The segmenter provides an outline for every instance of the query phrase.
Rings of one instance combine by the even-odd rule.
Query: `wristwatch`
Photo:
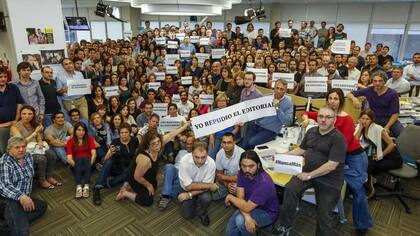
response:
[[[188,194],[191,200],[193,197],[193,196],[191,192],[188,192]]]
[[[312,178],[309,174],[307,177],[307,180],[310,180]]]

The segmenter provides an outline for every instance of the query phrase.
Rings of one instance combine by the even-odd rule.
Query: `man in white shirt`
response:
[[[234,140],[234,135],[229,132],[224,134],[222,138],[221,145],[222,149],[219,150],[216,156],[216,178],[219,188],[216,192],[212,193],[212,200],[219,200],[226,197],[228,193],[236,195],[236,186],[237,176],[239,169],[239,162],[241,154],[245,151],[241,147],[237,146]]]
[[[194,104],[190,101],[188,99],[188,94],[186,91],[182,91],[180,94],[180,101],[181,102],[177,103],[178,111],[178,113],[186,118],[187,118],[191,109],[194,108]]]
[[[387,87],[396,90],[398,94],[403,94],[407,93],[408,94],[410,90],[410,83],[402,76],[403,74],[403,69],[399,67],[394,67],[392,71],[392,78],[387,81],[386,84]]]
[[[360,77],[361,72],[356,68],[358,61],[359,60],[355,57],[350,57],[348,60],[348,80],[353,80],[357,81]]]
[[[417,52],[413,54],[412,61],[413,59],[413,64],[405,66],[403,72],[403,77],[409,81],[420,81],[420,53],[418,52]],[[413,88],[416,87],[416,91],[415,96],[418,96],[420,88],[420,86],[418,85],[416,86],[412,86],[411,90],[411,92]]]
[[[207,154],[207,145],[202,142],[194,142],[192,153],[186,155],[181,159],[178,176],[182,192],[178,196],[178,200],[182,203],[181,210],[181,215],[187,220],[192,219],[196,216],[199,216],[201,222],[204,226],[208,226],[210,222],[207,212],[207,210],[210,205],[212,200],[211,193],[218,190],[218,185],[214,183],[216,168],[214,160]]]
[[[364,46],[364,51],[363,49],[360,53],[360,57],[361,56],[366,59],[367,57],[370,53],[371,44],[370,42],[366,42]]]

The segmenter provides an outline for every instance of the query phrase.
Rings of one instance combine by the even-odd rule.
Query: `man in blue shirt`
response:
[[[181,44],[179,48],[180,52],[182,50],[188,51],[190,52],[190,56],[188,57],[183,57],[181,52],[181,54],[180,57],[182,61],[182,67],[184,68],[188,67],[191,63],[191,57],[196,53],[196,49],[194,45],[190,43],[190,38],[187,34],[184,38],[184,43]]]
[[[29,235],[29,224],[44,214],[47,209],[46,203],[40,200],[30,197],[32,189],[32,181],[34,173],[32,156],[26,152],[26,146],[27,144],[24,138],[20,137],[13,137],[8,140],[7,149],[9,151],[0,158],[0,202],[5,204],[4,217],[8,225],[11,235]]]

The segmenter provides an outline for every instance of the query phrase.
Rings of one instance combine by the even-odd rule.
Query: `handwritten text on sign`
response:
[[[276,111],[273,105],[273,96],[266,96],[246,101],[237,104],[199,116],[192,119],[192,126],[196,139],[216,132],[225,129],[241,122],[245,122],[254,120],[263,117],[276,115]]]
[[[357,81],[347,80],[332,80],[331,88],[339,88],[343,90],[344,95],[347,95],[349,92],[357,90]]]
[[[91,94],[91,81],[92,80],[88,79],[79,80],[70,79],[68,80],[67,81],[68,90],[67,95],[69,96],[76,95],[80,95]]]
[[[326,93],[328,89],[327,86],[327,77],[305,77],[305,83],[304,92],[319,92]]]
[[[294,175],[301,173],[302,173],[303,162],[303,158],[302,156],[298,156],[281,154],[277,154],[275,155],[274,168],[274,172],[279,173]]]

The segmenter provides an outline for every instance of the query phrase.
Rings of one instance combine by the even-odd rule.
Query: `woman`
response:
[[[74,168],[75,179],[76,185],[76,191],[75,198],[82,198],[80,197],[89,198],[89,186],[91,174],[91,167],[94,163],[96,158],[96,154],[95,141],[93,137],[88,134],[87,127],[82,123],[76,123],[74,127],[74,133],[73,138],[69,139],[67,143],[67,160],[70,166]],[[82,183],[84,183],[84,186],[82,190]]]
[[[215,88],[217,91],[217,93],[222,93],[226,92],[228,87],[229,83],[231,83],[232,79],[232,74],[229,68],[225,67],[222,67],[221,72],[221,79],[219,79],[215,87]]]
[[[347,151],[345,161],[346,166],[344,176],[345,176],[345,180],[352,193],[353,199],[353,223],[359,233],[365,233],[372,225],[372,220],[369,212],[367,200],[365,193],[364,184],[368,176],[367,175],[368,160],[367,156],[354,133],[355,129],[352,117],[342,110],[346,101],[342,89],[334,88],[327,93],[326,101],[328,106],[334,110],[336,114],[336,119],[335,126],[343,135],[347,144]],[[306,127],[309,123],[309,118],[314,119],[318,116],[317,112],[305,112],[302,117],[303,120],[302,125]]]
[[[198,77],[193,76],[192,79],[192,85],[189,87],[188,92],[189,98],[193,98],[194,95],[200,94],[200,93],[203,89],[200,83],[200,79],[199,81]]]
[[[190,68],[192,73],[192,76],[194,76],[198,78],[200,78],[202,74],[202,69],[199,67],[198,62],[198,58],[194,56],[191,60],[191,64]]]
[[[138,108],[136,100],[138,95],[139,97],[138,90],[133,90],[131,94],[135,96],[127,100],[128,113],[134,118],[134,121],[141,112]]]
[[[19,121],[12,125],[10,129],[10,136],[12,137],[17,136],[25,138],[27,143],[36,143],[37,147],[42,148],[44,147],[42,136],[43,129],[42,125],[38,124],[35,117],[35,109],[28,105],[24,105],[19,112],[20,116]],[[52,189],[56,186],[60,186],[62,184],[53,177],[56,155],[52,150],[46,150],[44,154],[37,154],[31,153],[34,160],[34,164],[36,165],[36,174],[39,180],[41,187],[45,189]]]
[[[360,78],[359,78],[357,86],[358,89],[362,89],[366,88],[372,84],[371,79],[372,72],[368,69],[363,69],[361,72]]]
[[[130,96],[130,91],[128,87],[128,82],[126,77],[121,77],[119,81],[119,87],[118,85],[119,92],[119,96],[121,104],[125,104],[125,103],[128,99]]]
[[[187,128],[190,123],[186,122],[183,126],[166,134],[162,137],[157,133],[153,131],[147,132],[144,136],[141,144],[138,150],[138,154],[135,160],[131,162],[127,172],[127,181],[121,188],[116,199],[121,200],[127,198],[143,206],[148,206],[152,205],[155,192],[157,186],[158,156],[160,151],[162,150],[166,143],[173,139]]]
[[[109,115],[112,116],[117,113],[119,112],[120,108],[120,102],[118,96],[111,96],[109,99]]]
[[[111,139],[111,134],[109,125],[104,121],[102,117],[98,112],[94,112],[91,117],[90,120],[90,127],[91,135],[94,136],[97,155],[97,162],[100,163],[105,155],[112,140]]]
[[[228,86],[226,93],[227,97],[229,97],[230,98],[228,104],[229,106],[232,105],[236,104],[240,102],[240,98],[242,91],[244,87],[244,78],[245,74],[243,71],[239,71],[241,72],[236,73],[233,79],[229,85]]]
[[[236,125],[214,133],[209,136],[209,148],[208,155],[214,159],[216,158],[216,154],[220,149],[222,136],[226,133],[229,132],[233,133],[234,135],[239,131],[239,127],[240,126]],[[219,94],[216,98],[214,103],[216,107],[212,110],[214,111],[220,109],[226,108],[228,103],[228,97],[224,94]]]
[[[368,186],[368,198],[374,197],[375,191],[374,186],[375,180],[374,176],[389,170],[400,168],[402,164],[401,156],[398,150],[397,150],[393,141],[383,127],[375,123],[375,117],[374,112],[370,109],[361,111],[359,123],[356,128],[356,136],[367,153],[369,162],[368,167],[368,172],[369,176],[367,184]]]
[[[117,74],[119,78],[127,77],[127,72],[125,64],[122,62],[121,61],[118,65],[118,67]]]
[[[119,113],[117,113],[112,116],[110,124],[110,130],[111,140],[118,138],[119,138],[119,134],[118,130],[122,123],[123,123],[123,119],[121,114]]]
[[[194,108],[198,111],[200,115],[205,114],[210,112],[211,106],[207,104],[201,104],[201,101],[199,95],[195,95],[193,96],[193,100]]]
[[[121,108],[120,113],[123,119],[123,123],[128,123],[130,126],[134,124],[135,126],[136,122],[135,119],[129,114],[129,110],[127,105],[123,105]]]
[[[89,104],[88,102],[89,108],[88,106],[90,114],[89,115],[91,116],[93,112],[97,110],[98,106],[101,105],[107,106],[108,104],[107,100],[106,100],[104,92],[101,86],[94,86],[92,90],[92,99],[89,99]]]

